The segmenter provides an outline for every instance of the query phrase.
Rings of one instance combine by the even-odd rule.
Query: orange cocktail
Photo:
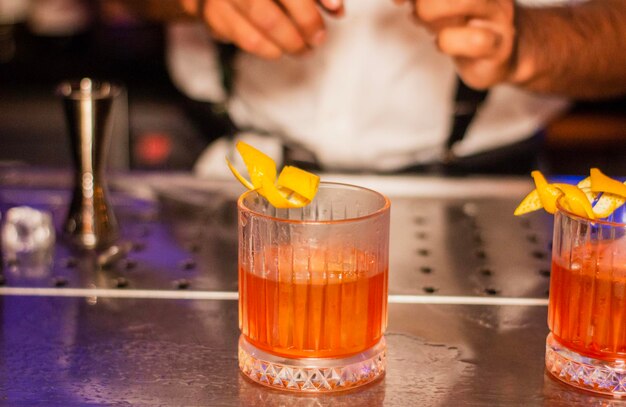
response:
[[[280,356],[316,358],[348,356],[366,350],[380,341],[386,326],[387,286],[387,272],[372,266],[346,275],[336,268],[327,270],[323,268],[312,272],[310,278],[291,278],[302,274],[287,263],[286,270],[278,270],[278,279],[260,277],[244,269],[240,269],[241,292],[240,327],[249,342],[259,348]],[[325,254],[319,253],[312,262],[324,263]],[[375,258],[369,264],[376,265]]]
[[[564,267],[557,259],[553,262],[551,276],[549,318],[549,326],[554,337],[563,345],[585,356],[610,361],[626,358],[626,258],[615,264],[612,244],[600,242],[580,247],[579,253],[574,253],[573,257],[580,258],[580,268],[573,269]]]
[[[239,318],[241,333],[239,348],[239,365],[244,374],[261,384],[282,389],[301,391],[331,391],[351,388],[367,383],[383,374],[385,367],[385,346],[383,334],[386,326],[387,305],[389,219],[389,200],[372,190],[342,184],[322,183],[314,201],[304,208],[278,209],[271,206],[254,191],[244,194],[239,202]]]
[[[626,223],[588,219],[571,213],[559,206],[555,218],[548,323],[551,332],[547,339],[546,356],[546,365],[549,371],[560,380],[584,389],[619,396],[626,396]]]

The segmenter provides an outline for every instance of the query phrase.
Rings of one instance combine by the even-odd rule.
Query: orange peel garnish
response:
[[[561,190],[552,184],[549,184],[542,173],[539,171],[532,171],[531,174],[534,180],[536,188],[538,192],[539,198],[542,206],[548,213],[553,214],[556,212],[556,201],[561,194]]]
[[[536,189],[530,192],[522,201],[514,211],[514,215],[519,216],[543,208],[549,213],[554,214],[556,210],[556,200],[563,195],[562,203],[566,209],[577,215],[591,219],[605,218],[626,202],[626,183],[622,183],[605,175],[598,168],[591,168],[590,176],[582,180],[575,185],[560,183],[550,184],[540,171],[533,171],[531,175],[535,183]]]
[[[291,166],[284,167],[277,179],[276,164],[272,158],[246,143],[239,141],[236,147],[246,166],[250,180],[246,180],[226,157],[226,160],[230,170],[245,187],[251,190],[257,190],[259,194],[265,197],[271,205],[277,208],[294,208],[306,206],[312,201],[317,192],[320,180],[318,176],[307,171]]]
[[[307,200],[312,201],[316,194],[319,184],[319,176],[311,176],[312,174],[299,168],[292,166],[285,166],[279,175],[277,183],[280,187],[290,190],[300,195]]]
[[[514,213],[515,216],[518,216],[544,208],[543,207],[539,195],[538,191],[539,190],[535,189],[529,193],[522,201],[515,210]]]
[[[625,200],[623,197],[618,196],[606,193],[604,193],[593,206],[593,212],[597,218],[603,218],[607,217],[613,213],[617,209],[624,204]]]
[[[607,176],[598,169],[593,167],[590,171],[590,190],[597,194],[601,193],[602,194],[594,206],[594,212],[600,217],[605,217],[610,215],[615,210],[621,206],[626,202],[626,185],[618,181]]]
[[[564,197],[563,204],[566,209],[577,215],[591,219],[595,219],[596,217],[590,202],[584,192],[576,186],[568,184],[554,184],[554,186],[563,192]]]
[[[591,185],[590,187],[593,192],[604,192],[623,197],[626,197],[626,186],[622,183],[603,174],[600,170],[596,168],[592,168],[590,171],[590,177]]]
[[[577,187],[581,189],[585,194],[590,202],[594,202],[598,196],[598,194],[593,192],[591,189],[591,177],[589,176],[578,182]]]

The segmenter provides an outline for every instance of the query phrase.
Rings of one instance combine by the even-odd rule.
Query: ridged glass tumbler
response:
[[[387,290],[388,282],[390,201],[378,192],[356,186],[333,183],[321,183],[318,194],[309,206],[295,209],[276,209],[255,191],[246,192],[239,199],[239,321],[241,332],[239,343],[239,366],[243,373],[254,381],[272,388],[302,392],[326,392],[349,389],[371,382],[384,373],[386,354],[384,336],[387,320]]]

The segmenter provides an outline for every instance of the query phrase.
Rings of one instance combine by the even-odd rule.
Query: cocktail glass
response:
[[[306,207],[294,209],[276,209],[255,191],[246,192],[239,199],[239,323],[241,331],[239,342],[239,365],[242,372],[254,381],[273,388],[303,392],[327,392],[349,389],[368,383],[383,375],[385,370],[386,350],[383,334],[387,323],[387,303],[390,201],[378,192],[356,186],[334,183],[321,183],[315,199]]]
[[[620,397],[626,395],[626,217],[622,206],[608,221],[592,220],[578,216],[566,210],[561,197],[557,202],[557,211],[555,215],[548,321],[550,330],[546,346],[546,366],[548,371],[558,379],[579,388]]]

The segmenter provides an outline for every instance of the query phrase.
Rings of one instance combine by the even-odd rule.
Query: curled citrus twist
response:
[[[255,148],[243,142],[238,142],[236,147],[246,166],[250,179],[248,180],[242,176],[227,158],[227,164],[237,179],[247,188],[251,190],[257,190],[259,194],[265,197],[271,205],[277,208],[294,208],[306,206],[312,201],[317,192],[320,180],[319,176],[292,166],[285,166],[277,177],[276,165],[273,159]]]
[[[542,208],[553,215],[556,210],[556,201],[562,194],[564,198],[562,202],[566,209],[577,215],[591,219],[599,219],[607,217],[626,202],[626,184],[620,182],[603,174],[599,169],[593,167],[590,171],[590,176],[582,180],[576,185],[557,183],[548,183],[541,171],[534,171],[530,174],[534,180],[536,188],[525,197],[515,210],[514,215],[519,216]]]

